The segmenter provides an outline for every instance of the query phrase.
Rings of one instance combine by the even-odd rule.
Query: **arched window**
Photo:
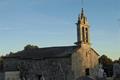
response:
[[[77,40],[80,41],[80,28],[78,24],[77,29]]]
[[[82,36],[83,42],[85,42],[85,38],[84,31],[84,27],[82,27]]]
[[[86,42],[88,42],[88,28],[86,28]]]

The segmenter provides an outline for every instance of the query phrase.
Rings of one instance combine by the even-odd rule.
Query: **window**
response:
[[[80,28],[81,27],[77,26],[77,36],[78,42],[80,39]]]
[[[82,27],[82,37],[84,43],[85,41],[84,31],[84,27]]]
[[[86,27],[86,42],[88,42],[88,29]]]

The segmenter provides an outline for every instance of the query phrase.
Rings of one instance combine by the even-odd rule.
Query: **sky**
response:
[[[40,47],[62,46],[67,46],[74,45],[74,42],[78,41],[77,40],[76,30],[76,26],[75,24],[77,21],[77,19],[82,7],[84,7],[85,15],[87,16],[89,24],[90,24],[90,34],[91,46],[101,55],[105,54],[109,57],[114,60],[119,58],[120,56],[120,4],[120,0],[84,0],[84,4],[81,4],[81,0],[0,0],[0,55],[4,55],[9,53],[10,52],[16,52],[21,50],[28,44],[36,45]]]

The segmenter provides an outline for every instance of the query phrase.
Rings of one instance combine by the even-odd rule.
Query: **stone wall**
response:
[[[90,72],[98,63],[98,55],[89,47],[80,47],[82,48],[78,48],[74,53],[72,56],[72,69],[74,72],[74,79],[76,79],[80,77],[81,76],[85,76],[85,70],[88,69],[89,69]]]
[[[71,69],[71,59],[70,57],[66,57],[64,58],[48,58],[39,60],[35,59],[10,59],[5,60],[4,63],[5,63],[4,66],[5,71],[14,70],[18,70],[19,68],[20,74],[21,72],[20,76],[25,77],[30,80],[39,80],[41,78],[45,78],[45,80],[73,80],[73,75]]]

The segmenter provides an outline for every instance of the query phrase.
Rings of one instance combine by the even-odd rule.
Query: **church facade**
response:
[[[91,49],[90,38],[90,34],[89,30],[90,28],[86,17],[84,13],[84,12],[83,8],[76,24],[77,26],[77,41],[74,46],[62,46],[54,47],[38,48],[34,47],[30,48],[27,47],[23,50],[18,52],[4,57],[3,66],[4,76],[4,80],[75,80],[80,77],[86,75],[86,73],[88,73],[93,76],[92,71],[96,66],[98,63],[99,54],[92,48]]]

